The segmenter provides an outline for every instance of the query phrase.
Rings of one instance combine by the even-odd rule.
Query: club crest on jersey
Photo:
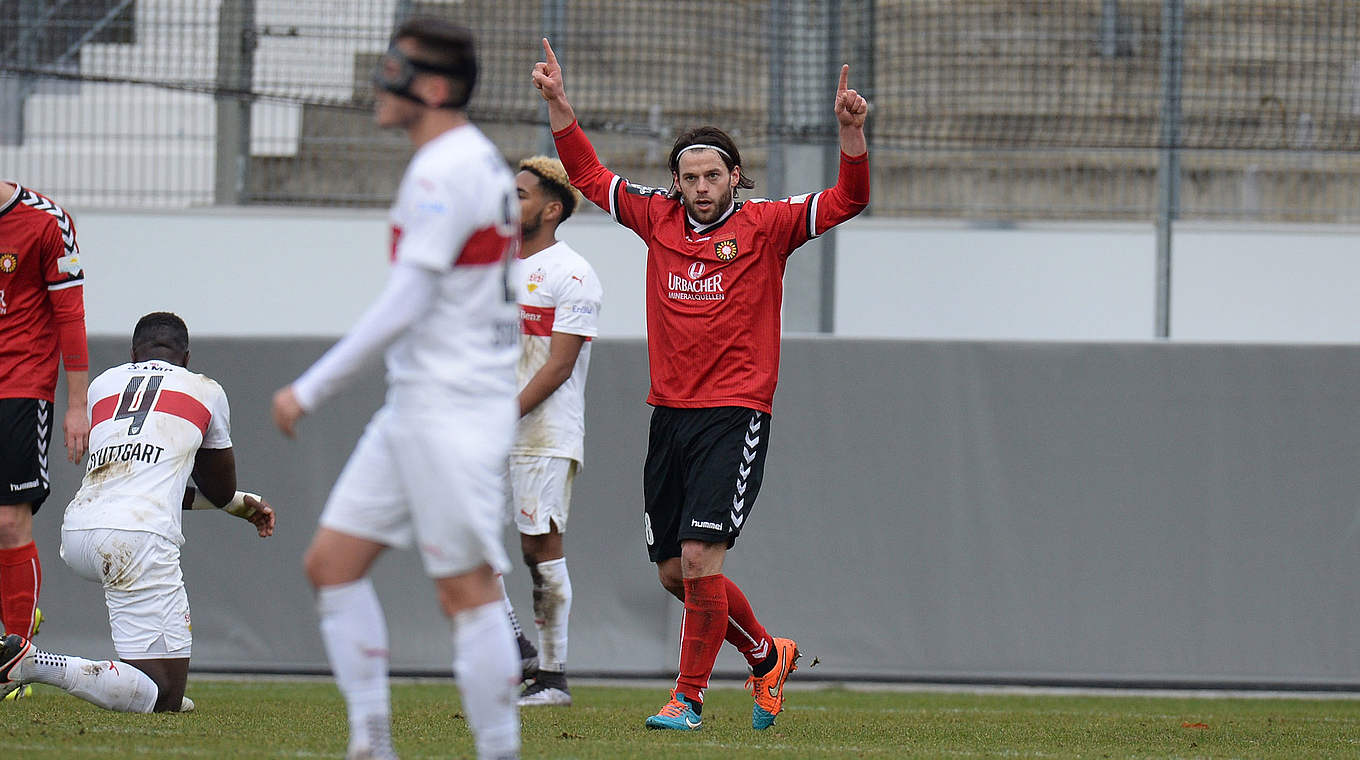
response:
[[[716,241],[714,244],[715,254],[718,259],[724,261],[730,261],[738,256],[739,250],[735,239]]]
[[[9,274],[17,270],[18,260],[18,255],[15,253],[4,253],[0,255],[0,273]]]
[[[533,273],[529,277],[529,282],[527,285],[527,290],[531,293],[537,290],[546,278],[544,270],[540,267]]]

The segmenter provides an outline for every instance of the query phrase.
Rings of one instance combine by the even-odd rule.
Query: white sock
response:
[[[364,578],[352,583],[323,587],[318,590],[317,601],[321,634],[337,685],[347,704],[351,751],[366,749],[376,751],[390,750],[390,712],[388,634],[384,616],[371,580]]]
[[[523,635],[523,629],[518,619],[501,574],[497,574],[496,577],[501,589],[506,611],[514,634],[517,639]]]
[[[540,670],[564,673],[567,656],[568,620],[572,599],[572,588],[564,557],[536,564],[535,569],[536,577],[533,596],[535,622],[538,630],[540,646]]]
[[[120,661],[93,661],[77,657],[35,650],[32,657],[25,662],[22,679],[56,687],[105,709],[131,713],[149,713],[153,711],[158,695],[158,688],[149,676],[132,666]]]
[[[520,726],[516,700],[520,669],[518,651],[509,623],[499,602],[494,602],[457,613],[451,621],[454,656],[453,666],[462,698],[462,706],[480,758],[515,757],[520,747]]]

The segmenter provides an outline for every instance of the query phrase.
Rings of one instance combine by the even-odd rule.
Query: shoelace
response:
[[[660,714],[666,717],[680,717],[690,708],[675,697],[670,702],[661,709]]]
[[[778,664],[777,666],[764,676],[758,678],[753,674],[746,680],[744,688],[754,696],[760,697],[759,690],[758,681],[762,680],[772,674],[776,673],[778,669]],[[797,665],[795,661],[789,666],[786,676],[797,670]]]

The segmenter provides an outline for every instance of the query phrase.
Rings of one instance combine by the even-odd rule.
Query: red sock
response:
[[[761,663],[772,650],[773,640],[766,630],[756,618],[748,600],[736,584],[724,576],[728,613],[728,619],[725,636],[725,640],[739,650],[747,660],[748,665],[753,667]]]
[[[703,692],[707,688],[717,655],[722,645],[728,614],[728,606],[724,575],[717,575],[684,579],[685,592],[684,613],[682,628],[679,676],[677,680],[677,691],[696,702],[702,702]]]
[[[35,610],[41,582],[41,568],[35,542],[30,542],[24,546],[8,549],[0,549],[0,620],[6,633],[17,633],[27,638],[31,637]]]

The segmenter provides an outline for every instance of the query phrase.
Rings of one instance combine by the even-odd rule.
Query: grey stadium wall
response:
[[[1360,688],[1360,583],[1360,451],[1360,353],[1354,346],[866,341],[787,338],[763,491],[727,566],[773,634],[795,637],[821,664],[806,674],[823,678]],[[194,617],[195,670],[323,671],[327,668],[300,560],[328,491],[383,391],[379,369],[304,423],[298,441],[286,441],[269,423],[271,392],[306,368],[332,341],[203,338],[193,342],[192,367],[218,379],[228,390],[241,487],[262,491],[280,512],[277,536],[260,541],[245,523],[221,513],[187,512],[183,563]],[[577,482],[566,546],[575,591],[568,667],[577,674],[672,675],[676,660],[680,605],[661,589],[643,548],[640,476],[648,423],[646,346],[639,339],[596,342],[588,387],[587,463]],[[79,469],[62,460],[59,434],[53,450],[53,495],[35,522],[45,568],[41,646],[101,658],[112,654],[100,589],[76,577],[58,558],[60,512],[77,485]],[[398,673],[444,673],[450,660],[448,631],[413,554],[395,551],[381,560],[375,573],[391,633],[392,667]],[[126,341],[99,337],[90,344],[95,371],[126,359]],[[507,579],[523,620],[530,620],[527,572],[520,566]],[[728,650],[719,659],[718,675],[738,675],[743,662]],[[507,545],[517,559],[517,542],[507,528]]]

